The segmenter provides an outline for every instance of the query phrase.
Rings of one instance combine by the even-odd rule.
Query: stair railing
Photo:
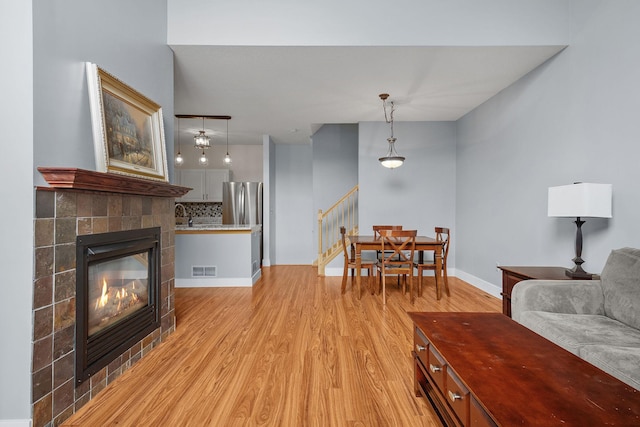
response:
[[[316,261],[318,269],[318,275],[325,276],[325,268],[327,264],[342,252],[340,230],[341,225],[345,227],[348,235],[358,233],[358,185],[356,185],[331,207],[323,213],[320,209],[318,215],[318,257]]]

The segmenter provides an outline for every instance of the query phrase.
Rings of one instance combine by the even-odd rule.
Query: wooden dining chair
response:
[[[402,230],[402,225],[373,225],[372,228],[374,234],[374,238],[379,239],[380,237],[380,230]],[[379,262],[382,258],[381,251],[377,249],[376,254],[376,258]],[[397,283],[399,287],[400,284],[400,276],[397,276],[398,280]],[[381,282],[379,282],[379,285],[381,285]]]
[[[351,269],[351,277],[352,287],[353,289],[354,271],[356,267],[356,262],[354,256],[352,256],[347,246],[348,246],[346,239],[346,230],[344,226],[341,226],[340,229],[342,245],[344,257],[344,265],[341,289],[341,293],[344,294],[346,290],[346,283],[349,269]],[[361,260],[361,269],[365,269],[368,271],[369,283],[375,276],[375,269],[377,262],[374,260]]]
[[[450,232],[449,228],[441,227],[435,227],[436,240],[442,243],[442,265],[445,293],[450,297],[450,292],[448,284],[447,265],[450,237]],[[440,284],[438,279],[440,275],[436,271],[436,265],[435,254],[432,262],[415,263],[418,275],[418,295],[422,296],[422,288],[423,270],[432,270],[435,272],[436,292],[436,297],[441,294],[439,290]]]
[[[378,263],[378,268],[381,276],[383,300],[383,304],[386,304],[386,275],[397,275],[403,277],[403,293],[406,293],[407,276],[409,276],[410,300],[413,304],[414,299],[413,294],[413,280],[415,244],[415,239],[417,234],[416,230],[380,230],[381,250],[382,259]]]

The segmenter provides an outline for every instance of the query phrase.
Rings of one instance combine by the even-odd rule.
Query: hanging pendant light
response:
[[[202,166],[207,166],[209,163],[209,161],[205,153],[204,149],[203,148],[202,154],[199,158],[199,164]]]
[[[396,168],[402,165],[405,159],[405,157],[398,155],[395,149],[395,145],[396,139],[393,135],[393,123],[394,119],[393,116],[395,108],[392,100],[390,103],[391,105],[389,117],[387,114],[386,101],[389,96],[387,93],[378,95],[383,103],[383,108],[385,116],[385,122],[390,124],[390,136],[387,140],[389,145],[387,153],[384,157],[379,158],[380,163],[385,167],[391,169]]]
[[[176,166],[180,166],[184,163],[184,159],[182,155],[181,154],[180,133],[180,118],[178,118],[178,150],[177,154],[175,158],[175,164]]]
[[[227,123],[226,128],[227,126],[226,133],[226,143],[227,147],[226,154],[224,158],[224,163],[228,165],[232,164],[232,160],[229,154],[228,142],[229,136],[228,125],[229,121],[227,118]]]
[[[199,133],[199,134],[194,136],[195,145],[197,148],[206,149],[210,147],[210,137],[205,134],[204,125],[205,116],[202,117],[203,124],[203,128]]]

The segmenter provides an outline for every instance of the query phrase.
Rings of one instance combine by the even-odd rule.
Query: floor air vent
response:
[[[192,266],[192,277],[216,277],[217,275],[217,267],[215,266]]]

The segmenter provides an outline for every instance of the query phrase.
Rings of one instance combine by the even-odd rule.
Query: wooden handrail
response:
[[[345,227],[348,234],[353,234],[358,232],[358,192],[359,188],[357,184],[328,209],[324,212],[319,209],[318,214],[318,257],[316,261],[318,268],[318,274],[324,277],[326,265],[338,255],[342,250],[339,230],[341,226]]]

